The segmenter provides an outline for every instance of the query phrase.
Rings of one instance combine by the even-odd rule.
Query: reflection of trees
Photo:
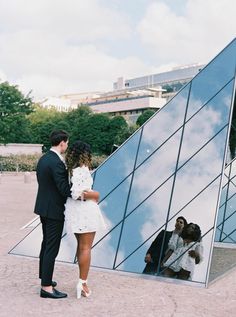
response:
[[[162,88],[166,90],[167,94],[169,92],[175,92],[179,91],[182,87],[186,85],[188,81],[184,81],[182,82],[178,82],[170,84],[163,85]]]
[[[236,154],[236,97],[234,100],[233,112],[231,126],[230,134],[229,139],[230,158],[231,160],[235,158]]]

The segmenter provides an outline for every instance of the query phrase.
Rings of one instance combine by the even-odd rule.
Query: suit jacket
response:
[[[160,257],[161,259],[160,264],[163,259],[168,248],[168,243],[172,235],[173,231],[166,231],[162,230],[157,236],[151,245],[146,253],[147,255],[148,253],[151,255],[152,261],[151,263],[147,263],[144,269],[143,273],[152,273],[150,274],[157,273],[159,261]],[[161,249],[163,241],[164,238],[163,250],[161,255]],[[165,240],[164,237],[164,231],[165,233]]]
[[[68,173],[64,164],[56,153],[52,151],[48,151],[46,154],[41,157],[37,165],[36,174],[37,172],[38,189],[35,206],[34,212],[39,215],[45,217],[52,219],[60,220],[64,221],[64,212],[65,208],[64,205],[68,196],[69,198],[71,195],[70,187],[68,179]]]

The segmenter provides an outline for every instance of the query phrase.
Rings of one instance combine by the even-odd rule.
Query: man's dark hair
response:
[[[179,220],[177,219],[182,219],[184,223],[184,227],[185,226],[188,224],[186,219],[182,216],[180,216],[176,219]]]
[[[69,136],[67,132],[63,130],[54,130],[56,131],[52,131],[49,138],[50,138],[50,141],[52,146],[56,146],[60,144],[61,140],[62,141],[66,142],[68,140]]]

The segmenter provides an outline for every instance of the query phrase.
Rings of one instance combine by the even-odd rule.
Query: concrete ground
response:
[[[1,287],[0,296],[0,317],[42,316],[47,314],[51,316],[65,317],[76,316],[112,317],[121,316],[150,317],[155,316],[164,317],[207,316],[211,317],[236,316],[236,269],[231,269],[230,273],[210,285],[208,289],[163,282],[147,279],[137,276],[127,276],[108,271],[102,271],[91,269],[89,277],[89,284],[93,292],[90,298],[84,298],[77,300],[75,296],[75,286],[77,278],[77,266],[68,264],[56,263],[54,278],[58,283],[58,289],[67,292],[69,297],[61,300],[43,299],[39,297],[38,260],[20,256],[8,255],[8,251],[25,236],[26,230],[19,230],[34,217],[33,210],[37,186],[34,174],[29,184],[24,182],[24,174],[5,174],[0,176],[0,283]]]

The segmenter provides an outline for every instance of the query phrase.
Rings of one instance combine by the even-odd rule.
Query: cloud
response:
[[[104,90],[112,90],[112,84],[118,77],[133,78],[160,71],[165,71],[177,65],[198,62],[207,62],[213,57],[235,36],[234,32],[236,25],[234,15],[236,4],[234,0],[228,0],[226,6],[224,1],[216,0],[183,0],[181,11],[174,1],[138,1],[135,10],[132,5],[121,1],[109,2],[105,0],[70,0],[66,2],[58,0],[47,1],[13,0],[9,2],[0,0],[1,7],[0,16],[1,23],[0,30],[0,40],[3,44],[0,49],[1,71],[9,83],[18,84],[25,94],[32,90],[32,95],[38,98],[69,93]]]
[[[113,42],[125,41],[131,36],[131,29],[126,15],[120,12],[101,5],[99,1],[95,0],[84,1],[80,0],[71,0],[66,4],[62,1],[48,1],[44,0],[37,3],[24,0],[16,0],[7,5],[3,4],[0,14],[1,23],[0,32],[0,41],[5,44],[0,49],[0,58],[2,62],[2,69],[10,83],[18,84],[25,93],[32,89],[34,96],[39,97],[66,93],[97,90],[111,90],[113,82],[120,76],[137,75],[147,70],[146,65],[138,57],[129,55],[120,57],[111,52],[109,45]]]
[[[138,29],[143,45],[146,45],[150,52],[161,64],[170,63],[186,64],[196,62],[208,62],[235,37],[236,21],[234,15],[236,8],[236,2],[233,0],[229,0],[226,2],[219,0],[187,0],[185,9],[179,14],[175,13],[172,8],[164,3],[164,1],[158,0],[149,5],[143,18],[140,22]]]
[[[2,70],[0,68],[0,83],[6,81],[6,76]]]

